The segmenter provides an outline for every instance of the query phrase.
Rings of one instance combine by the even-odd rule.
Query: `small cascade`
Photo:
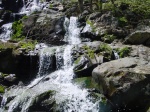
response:
[[[78,18],[76,17],[70,17],[70,21],[67,34],[68,38],[69,39],[67,39],[69,44],[80,44],[81,42],[80,37],[79,39],[80,35],[80,27],[79,29],[77,23],[78,25]]]
[[[48,8],[48,3],[43,1],[35,0],[30,0],[32,1],[28,0],[26,4],[25,5],[25,1],[23,0],[23,5],[24,5],[21,10],[20,13],[20,14],[24,14],[29,15],[34,12],[38,11],[42,11],[41,10],[46,8],[47,6]]]
[[[116,51],[112,51],[114,52],[115,59],[119,59],[120,58],[118,53]]]
[[[10,39],[12,32],[12,23],[9,23],[5,24],[1,27],[2,31],[2,33],[0,35],[0,40],[4,42],[5,42]]]
[[[55,48],[45,48],[41,50],[40,55],[39,68],[38,77],[45,75],[49,73],[50,73],[51,70],[53,70],[53,66],[54,62],[53,61],[55,60],[53,60]]]

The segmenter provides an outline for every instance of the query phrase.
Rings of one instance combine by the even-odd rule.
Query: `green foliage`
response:
[[[22,17],[22,20],[28,19],[28,15],[27,17],[26,15]]]
[[[118,18],[119,26],[123,27],[123,26],[127,25],[128,21],[126,18],[127,17],[120,17]]]
[[[53,4],[51,4],[50,3],[49,8],[53,8]]]
[[[136,14],[140,15],[144,18],[149,18],[150,16],[150,7],[149,9],[150,5],[150,0],[116,0],[116,2],[115,2],[118,6],[123,3],[128,5],[130,7],[127,9],[135,13]]]
[[[122,58],[128,56],[131,51],[132,50],[128,47],[125,47],[119,50],[119,56]]]
[[[112,52],[112,49],[108,44],[104,43],[100,45],[99,50],[102,51],[108,52]]]
[[[5,91],[5,87],[1,85],[0,86],[0,93],[4,93]]]
[[[24,35],[23,37],[23,25],[21,20],[17,21],[15,21],[12,26],[13,34],[11,39],[17,41],[23,40],[25,37]]]
[[[115,38],[116,40],[116,35],[115,37],[112,33],[111,35],[109,34],[105,34],[103,38],[102,38],[104,42],[110,42],[114,41]]]
[[[85,45],[84,47],[83,45],[83,49],[87,51],[87,55],[92,59],[94,58],[94,50],[90,49],[90,47]]]
[[[26,49],[27,53],[29,50],[34,50],[35,46],[37,43],[37,41],[29,41],[27,42],[20,42],[20,46],[22,49]]]
[[[87,20],[86,23],[89,24],[92,29],[92,32],[96,32],[96,26],[95,28],[94,24],[91,20]]]
[[[110,11],[114,10],[114,7],[112,3],[110,2],[105,2],[107,3],[103,3],[102,8],[102,10],[106,10]]]

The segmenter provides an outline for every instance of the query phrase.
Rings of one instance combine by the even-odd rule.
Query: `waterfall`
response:
[[[119,59],[120,58],[118,53],[114,50],[113,50],[115,58],[115,59]]]
[[[76,17],[70,17],[70,21],[67,34],[68,34],[68,40],[69,44],[80,44],[81,42],[80,37],[79,39],[80,33],[80,27],[79,29],[77,23],[78,25],[78,18]]]
[[[2,33],[0,35],[0,40],[4,42],[10,39],[12,32],[12,23],[8,23],[6,24],[5,24],[1,27],[2,31]]]
[[[39,95],[50,90],[52,90],[56,92],[53,97],[54,97],[57,105],[56,110],[57,112],[57,110],[61,112],[99,112],[99,105],[98,107],[99,102],[94,102],[92,97],[89,96],[89,94],[88,89],[82,89],[78,86],[72,83],[75,73],[74,75],[73,69],[74,65],[73,65],[71,52],[73,47],[76,46],[73,44],[77,44],[81,43],[79,36],[80,30],[77,26],[77,18],[75,17],[71,17],[70,19],[70,23],[68,29],[68,33],[67,31],[69,45],[64,46],[48,47],[41,49],[40,54],[39,70],[38,75],[28,86],[19,87],[8,89],[10,90],[5,93],[5,100],[2,106],[1,110],[4,110],[8,108],[8,112],[15,112],[19,109],[19,112],[31,112],[30,110],[31,104],[32,106],[35,99]],[[55,71],[50,73],[50,72],[53,68],[52,69],[53,64],[55,64],[56,69]],[[6,104],[5,103],[8,97],[10,98],[13,97],[13,99]],[[6,108],[2,108],[6,106],[8,107]],[[53,59],[55,59],[54,63],[53,60]]]

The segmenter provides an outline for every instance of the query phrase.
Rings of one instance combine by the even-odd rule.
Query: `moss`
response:
[[[49,8],[53,8],[53,4],[51,4],[50,3]]]
[[[17,21],[15,21],[12,25],[13,35],[12,33],[12,38],[10,39],[17,41],[23,40],[25,37],[24,35],[23,37],[23,25],[21,20]]]
[[[74,64],[78,64],[81,58],[80,56],[79,58],[77,58],[74,62]]]
[[[28,15],[27,17],[26,15],[22,17],[22,20],[28,19]]]
[[[94,54],[94,50],[92,50],[88,45],[87,47],[86,45],[82,47],[83,49],[87,51],[87,55],[92,59],[96,56]]]
[[[5,91],[5,87],[1,85],[0,86],[0,93],[4,93]]]
[[[129,56],[129,54],[131,51],[132,50],[128,47],[123,47],[125,48],[121,48],[119,51],[119,55],[121,58]]]

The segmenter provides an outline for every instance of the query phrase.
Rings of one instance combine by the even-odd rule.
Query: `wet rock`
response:
[[[80,57],[80,59],[78,63],[74,68],[75,69],[73,69],[75,74],[76,74],[77,77],[84,77],[87,76],[85,77],[90,76],[93,74],[91,74],[94,68],[99,64],[103,62],[103,57],[99,57],[100,61],[97,60],[96,57],[92,59],[89,57],[85,55],[85,58],[84,56]]]
[[[16,77],[19,79],[24,81],[33,77],[35,76],[33,75],[37,72],[38,66],[39,57],[36,53],[36,55],[29,55],[19,49],[20,47],[18,43],[11,43],[7,42],[9,43],[0,43],[1,46],[0,51],[0,71],[4,73],[5,74],[16,74]],[[6,80],[10,81],[11,80],[15,80],[15,77],[12,77],[12,79],[8,76],[7,78],[6,76]]]
[[[48,91],[46,92],[41,94],[35,97],[32,102],[28,109],[28,112],[33,111],[45,111],[50,112],[54,110],[54,106],[56,102],[55,101],[53,97],[52,99],[52,94],[53,96],[55,92],[53,91]]]
[[[16,81],[16,77],[15,74],[11,74],[9,75],[4,77],[4,81],[5,80],[9,82],[15,82]]]
[[[150,82],[149,84],[150,78],[150,70],[149,72],[150,66],[146,64],[148,63],[147,62],[143,60],[139,60],[138,58],[124,58],[117,60],[108,62],[101,65],[100,65],[93,70],[92,75],[94,80],[98,83],[100,87],[99,89],[108,99],[108,100],[104,108],[104,112],[112,110],[112,112],[121,111],[135,111],[139,112],[141,111],[145,112],[147,109],[150,103],[150,101],[146,99],[150,96],[149,92],[150,88],[149,89]]]

